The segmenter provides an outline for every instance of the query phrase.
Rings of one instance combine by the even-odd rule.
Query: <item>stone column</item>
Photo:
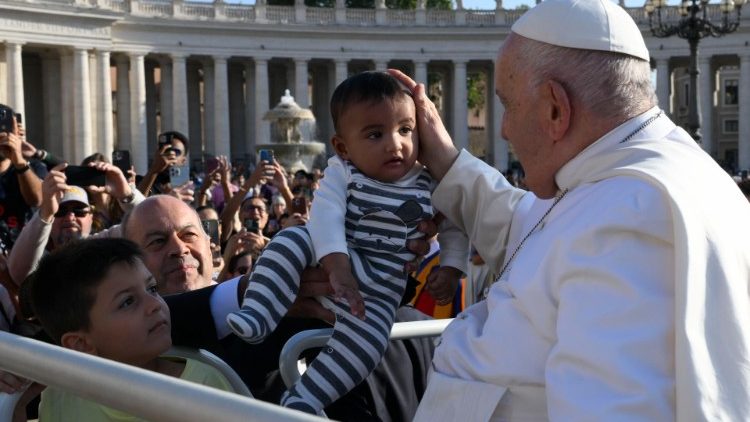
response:
[[[204,125],[203,138],[204,152],[209,154],[216,155],[215,128],[215,72],[213,60],[209,59],[202,61],[203,77],[203,117]]]
[[[146,110],[146,85],[144,53],[130,53],[130,59],[131,69],[130,76],[131,120],[131,160],[138,173],[143,174],[147,171],[148,167],[147,156],[148,158],[147,143],[148,135],[147,131]]]
[[[704,150],[710,155],[715,157],[717,152],[714,144],[713,127],[713,112],[714,108],[713,99],[713,86],[714,76],[711,66],[711,57],[705,57],[699,56],[699,69],[698,90],[699,112],[701,116],[701,132],[702,136],[701,145]]]
[[[45,121],[45,141],[43,145],[36,145],[50,152],[57,157],[63,157],[63,146],[62,112],[63,108],[61,102],[61,63],[60,58],[45,53],[42,57],[42,82],[45,94],[43,103],[44,107],[43,117]]]
[[[509,166],[508,152],[509,148],[508,142],[502,136],[502,123],[504,111],[504,107],[495,93],[496,88],[494,74],[497,64],[493,62],[493,67],[491,67],[487,79],[487,87],[488,103],[489,107],[487,119],[487,125],[489,138],[491,158],[490,164],[501,171],[506,171]]]
[[[62,157],[66,160],[70,161],[74,160],[74,130],[73,113],[69,112],[74,109],[74,103],[73,98],[74,94],[73,85],[69,82],[73,80],[73,56],[71,52],[66,50],[61,52],[61,82],[60,87],[61,103],[62,149]]]
[[[467,75],[466,62],[454,60],[453,85],[453,140],[457,148],[468,148],[469,143],[468,132],[467,87]]]
[[[157,65],[154,61],[144,59],[146,96],[146,128],[147,138],[146,145],[147,161],[151,159],[157,147],[157,135],[158,131],[157,122],[157,104],[158,96],[155,76]]]
[[[159,97],[159,111],[160,119],[158,132],[163,132],[169,130],[173,130],[174,117],[173,92],[174,85],[172,63],[169,57],[160,57],[158,61],[160,70]]]
[[[228,81],[227,56],[214,56],[214,149],[214,154],[221,155],[230,156],[230,130],[229,101],[228,92],[229,88]]]
[[[203,152],[203,122],[201,106],[202,102],[200,84],[201,79],[199,74],[200,66],[198,62],[194,61],[186,62],[187,96],[187,110],[188,116],[187,125],[188,135],[190,142],[190,152],[192,156],[197,157],[202,156]]]
[[[114,148],[113,119],[112,106],[112,96],[110,64],[110,52],[101,50],[97,51],[98,66],[99,66],[97,77],[97,88],[99,96],[99,108],[98,112],[100,113],[98,132],[99,143],[98,150],[107,157],[111,156],[111,153]]]
[[[5,104],[10,104],[7,97],[8,83],[3,81],[8,81],[7,65],[6,60],[6,49],[4,44],[0,42],[0,55],[2,58],[0,61],[0,103]]]
[[[245,108],[244,75],[244,63],[229,62],[228,65],[228,93],[230,148],[230,158],[234,159],[243,157],[245,152],[246,139]]]
[[[170,129],[179,131],[189,136],[188,119],[188,95],[186,61],[186,55],[178,53],[171,54],[172,62],[171,71],[172,69],[172,88],[171,92],[172,96],[171,100],[172,110],[172,120],[169,124]]]
[[[335,83],[333,89],[336,87],[348,77],[348,60],[335,60]]]
[[[255,95],[255,88],[254,65],[249,62],[244,62],[244,90],[245,134],[246,141],[244,149],[246,154],[254,154],[256,142],[256,137],[255,106],[256,102]]]
[[[17,113],[21,113],[25,115],[24,93],[23,80],[22,55],[22,43],[9,42],[5,45],[7,77],[7,87],[8,105]]]
[[[90,97],[91,99],[91,91],[89,73],[89,55],[87,49],[76,47],[73,53],[73,99],[74,105],[73,109],[74,123],[74,155],[71,159],[77,163],[81,161],[93,152],[92,143],[92,119]]]
[[[90,51],[88,56],[89,80],[89,84],[90,90],[89,95],[89,99],[91,114],[91,122],[92,152],[100,152],[99,143],[100,138],[98,132],[101,123],[99,90],[98,85],[99,79],[98,75],[99,71],[98,58],[95,51]]]
[[[295,87],[293,95],[298,105],[303,108],[308,108],[310,104],[308,93],[308,59],[304,58],[294,58],[295,66]]]
[[[428,64],[426,60],[414,60],[415,78],[416,83],[422,83],[426,86],[428,81],[427,72],[427,64]]]
[[[671,71],[669,65],[669,58],[656,58],[656,65],[657,78],[656,83],[656,93],[659,103],[659,107],[667,113],[671,115],[670,86],[670,77]]]
[[[130,106],[129,58],[127,56],[119,55],[115,57],[117,85],[116,97],[117,111],[117,149],[131,150],[131,139],[132,133],[131,129]],[[147,169],[135,169],[144,173]]]
[[[255,58],[255,115],[254,119],[255,125],[255,145],[260,145],[270,143],[270,124],[262,119],[264,114],[269,110],[268,73],[268,60],[265,58]]]
[[[740,170],[750,169],[750,54],[745,53],[740,56],[739,104],[739,120],[738,147],[738,166]]]

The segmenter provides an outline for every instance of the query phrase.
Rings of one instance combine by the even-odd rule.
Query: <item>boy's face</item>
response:
[[[169,309],[157,292],[156,281],[139,259],[133,267],[123,262],[113,265],[102,283],[96,288],[94,305],[89,313],[90,329],[77,332],[85,343],[85,348],[73,348],[109,359],[142,367],[152,361],[171,347],[171,326]],[[63,346],[70,347],[65,341],[63,337]]]
[[[349,105],[338,120],[339,130],[332,140],[334,148],[340,157],[349,161],[367,176],[373,179],[385,182],[394,182],[406,175],[415,165],[418,154],[418,136],[416,126],[415,106],[411,98],[404,94],[397,97],[376,102],[360,102]]]

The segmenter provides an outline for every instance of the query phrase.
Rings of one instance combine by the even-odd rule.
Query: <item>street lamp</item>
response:
[[[697,52],[699,41],[708,36],[719,37],[737,30],[740,24],[741,8],[747,0],[721,0],[719,8],[722,13],[722,21],[720,25],[710,22],[707,13],[709,0],[683,0],[678,10],[681,17],[678,23],[662,22],[662,9],[667,6],[667,0],[647,0],[644,7],[649,19],[650,30],[655,37],[664,38],[675,35],[688,41],[690,49],[690,60],[689,73],[690,77],[689,96],[688,132],[699,143],[701,139],[700,128],[700,117],[698,112],[697,93],[697,77],[699,73],[697,61]],[[730,13],[736,9],[736,13],[730,21]]]

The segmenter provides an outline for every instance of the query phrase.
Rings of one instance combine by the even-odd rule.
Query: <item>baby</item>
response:
[[[427,170],[417,162],[418,142],[415,106],[409,93],[403,89],[395,78],[384,72],[365,72],[346,79],[337,87],[331,100],[331,112],[336,132],[331,142],[337,155],[330,159],[313,201],[308,225],[282,230],[264,250],[251,277],[241,310],[228,316],[228,323],[236,334],[251,343],[259,342],[273,330],[296,297],[302,269],[319,261],[328,276],[334,291],[334,298],[321,298],[321,303],[336,314],[334,332],[326,347],[310,365],[304,375],[282,398],[282,405],[315,414],[360,383],[378,364],[386,348],[396,310],[402,299],[407,279],[403,266],[416,256],[406,248],[408,240],[423,236],[416,228],[419,221],[432,218],[431,194],[433,182]],[[453,297],[460,277],[466,268],[468,256],[468,240],[459,230],[444,223],[440,234],[442,266],[432,278],[430,292],[436,292],[436,300],[443,302]]]

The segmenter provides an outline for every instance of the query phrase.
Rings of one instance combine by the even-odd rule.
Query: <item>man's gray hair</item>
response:
[[[651,81],[651,71],[650,64],[643,60],[622,54],[601,51],[577,49],[557,46],[521,37],[524,59],[520,66],[531,75],[531,87],[535,87],[547,80],[552,79],[562,84],[573,102],[580,104],[593,114],[606,118],[630,118],[657,104],[655,93]]]

